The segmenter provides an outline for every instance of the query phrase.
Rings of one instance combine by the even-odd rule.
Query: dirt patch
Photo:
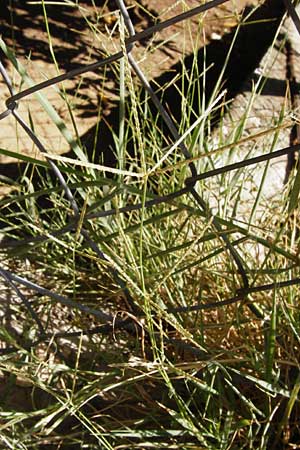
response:
[[[28,3],[13,2],[1,9],[1,18],[2,36],[7,46],[11,48],[35,84],[80,66],[91,63],[120,49],[120,33],[118,23],[119,14],[114,2],[91,2],[87,0],[81,2],[77,7],[48,5],[43,10],[42,6]],[[201,15],[170,27],[136,46],[134,54],[149,79],[159,76],[188,54],[195,52],[205,43],[219,39],[236,25],[246,2],[242,1],[230,1]],[[118,99],[118,64],[93,72],[89,72],[59,85],[43,90],[42,94],[46,96],[74,136],[82,136],[97,122],[100,111],[100,117],[107,115]],[[33,94],[19,102],[19,112],[26,121],[31,124],[36,134],[51,153],[65,153],[70,147]],[[145,30],[158,21],[163,21],[199,4],[193,0],[188,3],[156,0],[149,2],[134,2],[130,12],[137,31]],[[1,122],[1,148],[37,157],[39,153],[29,138],[12,117],[10,116]],[[6,59],[5,64],[14,81],[15,92],[19,92],[28,87]],[[0,98],[3,105],[8,96],[8,91],[3,80],[0,84]],[[0,162],[16,161],[1,154]]]

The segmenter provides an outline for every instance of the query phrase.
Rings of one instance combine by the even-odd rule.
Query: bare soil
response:
[[[42,6],[26,2],[11,2],[11,6],[1,6],[0,21],[3,39],[8,47],[13,51],[35,84],[80,66],[94,62],[120,49],[120,34],[118,24],[118,12],[114,2],[82,0],[77,8],[68,6],[47,5],[44,12]],[[152,38],[135,46],[134,54],[150,80],[164,73],[186,56],[195,52],[205,43],[216,41],[236,27],[247,0],[230,1],[201,15],[170,27],[160,33],[156,33]],[[100,118],[107,115],[118,99],[117,79],[118,75],[118,64],[93,72],[88,72],[81,76],[45,90],[42,92],[54,107],[75,137],[84,135],[97,123],[100,106]],[[69,146],[35,97],[33,94],[19,102],[19,111],[27,122],[34,124],[34,130],[50,153],[63,153],[69,150]],[[137,32],[146,29],[158,21],[163,21],[199,4],[196,0],[174,2],[170,0],[132,2],[130,13]],[[14,117],[10,116],[1,121],[1,148],[37,157],[39,153],[24,131],[17,124]],[[8,71],[14,82],[15,91],[19,92],[27,87],[8,61],[4,60]],[[9,95],[5,82],[0,80],[0,98],[3,106]],[[11,158],[0,154],[0,162],[16,162]],[[45,23],[45,17],[48,21],[49,35]],[[68,100],[68,107],[64,99]]]

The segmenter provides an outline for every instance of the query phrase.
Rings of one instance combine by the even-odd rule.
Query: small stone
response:
[[[213,32],[211,34],[211,40],[221,40],[222,38],[222,36],[220,34]]]

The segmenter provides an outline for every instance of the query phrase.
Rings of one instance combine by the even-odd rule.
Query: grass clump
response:
[[[223,78],[218,79],[210,99],[200,97],[210,68],[200,69],[195,56],[192,69],[182,65],[183,79],[192,80],[187,90],[179,91],[182,122],[176,124],[185,137],[184,142],[191,155],[184,160],[179,141],[175,144],[151,101],[132,76],[127,57],[118,65],[120,99],[116,125],[102,120],[92,134],[93,149],[91,157],[82,141],[77,160],[50,156],[47,162],[18,155],[28,165],[10,195],[1,200],[1,219],[6,235],[2,244],[3,266],[1,273],[7,283],[1,316],[0,396],[0,436],[2,447],[23,449],[94,448],[270,449],[295,448],[299,443],[299,275],[297,207],[289,211],[289,184],[271,199],[264,189],[270,164],[242,167],[198,181],[191,187],[186,182],[194,162],[200,174],[256,156],[258,146],[261,153],[275,152],[280,134],[290,119],[287,101],[267,122],[264,130],[249,135],[246,124],[256,102],[259,82],[255,85],[243,115],[236,122],[221,90]],[[110,147],[115,153],[115,164],[112,168],[99,155],[106,138],[110,134]],[[49,161],[55,161],[66,182],[59,184],[49,166]],[[231,119],[229,134],[215,131],[216,116],[225,127]],[[192,108],[196,103],[199,110],[196,122]],[[168,90],[165,85],[161,87],[163,99]]]

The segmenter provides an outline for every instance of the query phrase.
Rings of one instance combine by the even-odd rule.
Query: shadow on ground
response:
[[[227,100],[232,99],[242,88],[245,81],[254,71],[273,40],[284,11],[283,3],[278,0],[268,0],[249,16],[250,9],[246,8],[243,16],[244,20],[238,31],[234,29],[220,40],[214,41],[198,51],[196,58],[199,73],[203,73],[203,68],[209,67],[206,76],[205,93],[202,89],[203,82],[195,83],[195,92],[190,107],[192,122],[196,119],[201,111],[203,94],[208,101],[213,92],[226,60],[230,54],[222,79],[221,88],[227,90]],[[181,122],[182,106],[182,99],[188,95],[187,90],[190,84],[189,79],[195,65],[195,55],[191,54],[186,57],[183,62],[178,63],[160,76],[152,81],[152,87],[158,92],[160,97],[177,124]],[[116,107],[111,109],[109,114],[80,138],[80,142],[86,149],[91,160],[100,161],[109,166],[116,166],[117,162],[114,152],[114,143],[112,133],[118,135],[119,117],[119,109]],[[73,38],[72,31],[68,30],[68,24],[73,18],[69,17],[70,11],[66,8],[57,19],[56,30],[52,28],[52,33],[60,34],[64,30],[66,40]],[[0,174],[13,180],[17,180],[24,170],[24,164],[3,164],[0,169]],[[36,22],[36,18],[41,16],[40,6],[33,6],[31,22],[33,27]],[[169,137],[169,132],[159,119],[158,121],[161,134],[167,143]],[[285,91],[284,80],[281,85],[276,85],[273,92],[269,90],[268,94],[280,95],[281,88],[283,96]],[[82,45],[75,35],[76,43],[74,46],[77,52],[82,51]],[[23,33],[20,25],[15,32],[18,39],[22,39]],[[23,25],[29,26],[29,15],[24,13]],[[42,47],[40,51],[40,57],[46,58],[47,49]],[[68,65],[66,65],[66,69],[72,68],[72,51],[71,51]],[[36,41],[32,42],[28,41],[26,46],[37,45]],[[178,75],[183,73],[183,64],[185,68],[184,80]],[[129,144],[127,151],[132,154],[133,150]],[[74,157],[74,153],[70,152],[65,156]],[[155,108],[151,105],[152,113],[156,114]],[[10,33],[10,26],[3,33]],[[127,105],[130,110],[130,98]],[[215,116],[216,125],[219,119]],[[183,85],[185,87],[181,95]],[[231,50],[233,40],[234,44]]]

